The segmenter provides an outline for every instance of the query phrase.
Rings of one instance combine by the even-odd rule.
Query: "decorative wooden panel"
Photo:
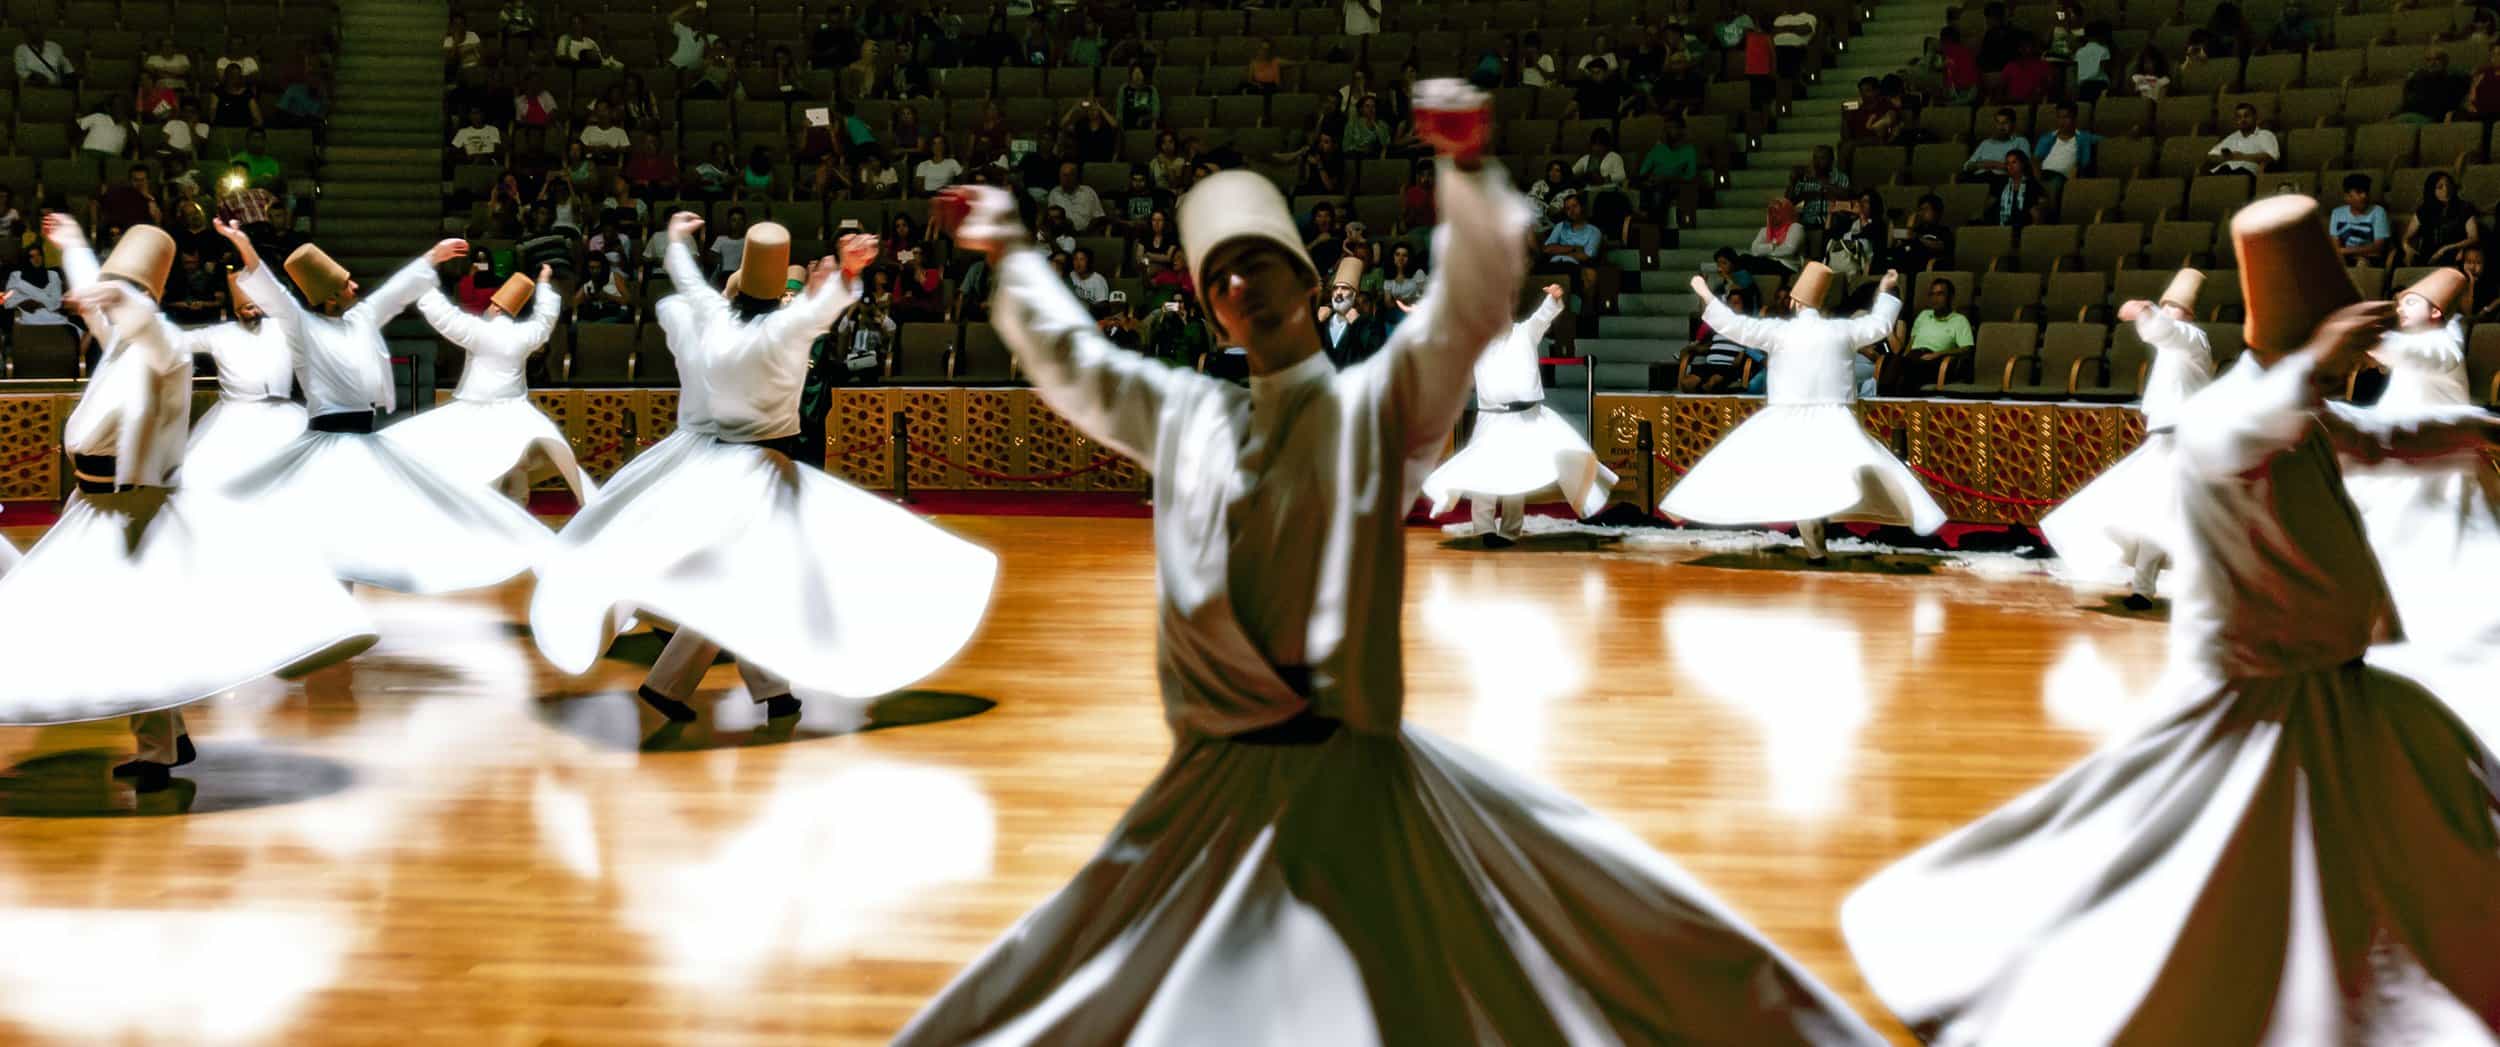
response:
[[[948,457],[989,473],[1008,476],[1030,475],[1025,460],[1025,441],[1020,418],[1031,395],[1020,390],[975,388],[960,391],[961,406],[952,429],[960,443],[950,443]],[[1024,485],[996,480],[968,472],[962,474],[966,487],[987,491]]]
[[[627,390],[594,389],[581,391],[577,407],[572,414],[576,435],[572,437],[579,465],[587,472],[602,482],[610,478],[627,460],[633,449],[628,446],[627,417],[635,410],[636,394]]]
[[[962,390],[905,388],[897,391],[897,410],[903,415],[911,446],[907,453],[908,480],[911,486],[935,489],[959,489],[965,475],[924,452],[936,451],[948,458],[956,458],[961,448],[953,442],[960,434],[954,414]]]
[[[1031,398],[1025,417],[1025,456],[1027,475],[1058,474],[1081,467],[1093,461],[1093,444],[1071,425],[1035,398]]]
[[[860,390],[837,390],[828,426],[828,467],[835,474],[857,485],[873,489],[886,489],[892,486],[891,415],[898,397],[896,390],[868,389]]]
[[[62,484],[61,459],[55,409],[56,396],[49,394],[0,396],[0,500],[48,500],[59,496]]]

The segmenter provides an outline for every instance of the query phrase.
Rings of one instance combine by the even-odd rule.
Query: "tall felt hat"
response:
[[[1281,191],[1263,175],[1239,169],[1219,172],[1201,180],[1180,200],[1178,219],[1191,279],[1203,297],[1208,285],[1204,264],[1221,248],[1248,239],[1266,240],[1283,250],[1313,285],[1320,279]]]
[[[1352,288],[1359,288],[1365,267],[1363,260],[1349,254],[1341,259],[1335,269],[1331,284],[1332,287],[1340,285]]]
[[[2194,268],[2182,268],[2175,274],[2158,299],[2159,304],[2172,306],[2192,314],[2205,279],[2205,274]]]
[[[294,250],[284,262],[283,268],[309,303],[318,306],[328,302],[345,292],[351,280],[350,274],[318,246],[307,243]]]
[[[1835,273],[1822,263],[1809,261],[1789,285],[1788,292],[1793,304],[1800,308],[1821,309]]]
[[[99,276],[119,277],[146,289],[152,298],[162,299],[176,252],[175,243],[168,234],[156,226],[141,224],[128,229],[99,268]]]
[[[775,222],[760,222],[749,227],[744,238],[741,267],[733,289],[738,293],[767,301],[779,301],[786,292],[783,277],[788,267],[791,249],[791,238],[787,228]]]
[[[2337,310],[2360,301],[2361,296],[2338,257],[2316,200],[2306,195],[2279,195],[2258,200],[2241,209],[2231,221],[2246,314],[2243,337],[2248,346],[2275,355],[2301,348],[2322,321]]]
[[[535,292],[536,284],[532,278],[516,272],[491,297],[491,304],[503,311],[505,315],[517,318],[523,315]]]
[[[2399,298],[2404,294],[2420,295],[2444,314],[2452,311],[2454,304],[2468,287],[2467,278],[2459,269],[2441,268],[2427,274],[2400,292]]]

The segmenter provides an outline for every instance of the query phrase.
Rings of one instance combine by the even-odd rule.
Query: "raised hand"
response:
[[[456,238],[448,238],[438,242],[428,251],[428,258],[436,265],[442,265],[466,255],[468,251],[467,240]]]
[[[1713,297],[1708,281],[1704,277],[1697,275],[1691,279],[1690,285],[1694,293],[1705,303],[1709,302]]]
[[[1558,283],[1548,283],[1545,288],[1545,295],[1550,301],[1561,302],[1566,295],[1562,285]]]
[[[838,242],[839,268],[845,277],[855,277],[875,262],[878,255],[880,240],[879,236],[863,234],[850,234],[842,237]]]
[[[552,266],[547,264],[542,264],[537,277],[537,283],[541,285],[547,285],[553,276]]]
[[[1896,293],[1900,282],[1898,270],[1888,270],[1879,283],[1879,294],[1892,295]]]
[[[1412,93],[1417,137],[1433,148],[1436,154],[1469,164],[1483,153],[1491,140],[1490,96],[1461,80],[1440,78],[1420,81]]]
[[[51,212],[43,216],[42,227],[45,238],[55,246],[66,249],[86,242],[83,231],[78,222],[68,215],[58,212]]]
[[[690,243],[705,225],[705,219],[691,212],[680,211],[671,215],[667,228],[667,234],[673,242]]]
[[[1005,190],[989,186],[959,186],[949,188],[946,193],[967,209],[955,232],[955,240],[959,246],[996,256],[1013,246],[1024,242],[1029,238],[1022,224],[1012,195]]]
[[[2344,307],[2329,316],[2314,332],[2309,342],[2300,352],[2313,358],[2316,374],[2341,376],[2358,364],[2366,351],[2373,347],[2393,322],[2394,305],[2385,301],[2365,301]]]
[[[2122,304],[2118,309],[2117,316],[2120,321],[2126,323],[2134,323],[2144,315],[2151,307],[2151,303],[2144,300],[2131,300]]]

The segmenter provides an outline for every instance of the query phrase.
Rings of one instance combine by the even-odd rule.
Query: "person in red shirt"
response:
[[[2495,42],[2490,48],[2486,63],[2473,73],[2465,106],[2467,113],[2487,124],[2500,120],[2500,42]]]
[[[1957,105],[1968,104],[1976,100],[1981,78],[1976,52],[1964,42],[1958,27],[1948,26],[1940,32],[1939,45],[1943,78],[1949,102]]]
[[[2004,101],[2016,104],[2032,104],[2047,100],[2051,87],[2059,81],[2058,68],[2042,58],[2037,42],[2027,39],[2020,46],[2017,58],[2008,62],[2002,73]]]
[[[1890,141],[1899,121],[1898,105],[1882,91],[1880,80],[1871,76],[1861,78],[1858,83],[1858,97],[1856,105],[1844,114],[1844,135],[1846,140],[1854,143],[1879,144]]]

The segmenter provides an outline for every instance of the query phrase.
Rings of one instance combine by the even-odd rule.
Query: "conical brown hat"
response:
[[[785,278],[791,250],[791,238],[787,228],[775,222],[761,222],[750,226],[745,235],[738,280],[733,285],[734,292],[769,301],[779,301],[786,293]]]
[[[2453,268],[2441,268],[2427,274],[2399,293],[2419,295],[2444,314],[2453,310],[2453,306],[2468,286],[2467,278],[2461,271]]]
[[[350,274],[319,247],[308,243],[299,247],[285,259],[283,268],[309,303],[315,306],[326,304],[345,292],[351,279]]]
[[[2316,200],[2305,195],[2285,195],[2263,198],[2241,209],[2231,221],[2246,314],[2243,337],[2249,346],[2273,355],[2298,350],[2326,317],[2361,298],[2337,254]]]
[[[152,298],[162,299],[176,252],[176,244],[166,232],[156,226],[143,224],[128,229],[99,268],[99,275],[121,278],[146,289]]]
[[[501,309],[508,316],[517,318],[522,316],[528,307],[535,292],[536,284],[532,278],[516,272],[492,295],[491,304]]]
[[[1788,292],[1794,307],[1820,310],[1834,278],[1835,273],[1822,263],[1809,261],[1789,285]]]
[[[2159,304],[2173,306],[2192,314],[2206,275],[2195,268],[2183,268],[2176,273],[2159,298]]]

